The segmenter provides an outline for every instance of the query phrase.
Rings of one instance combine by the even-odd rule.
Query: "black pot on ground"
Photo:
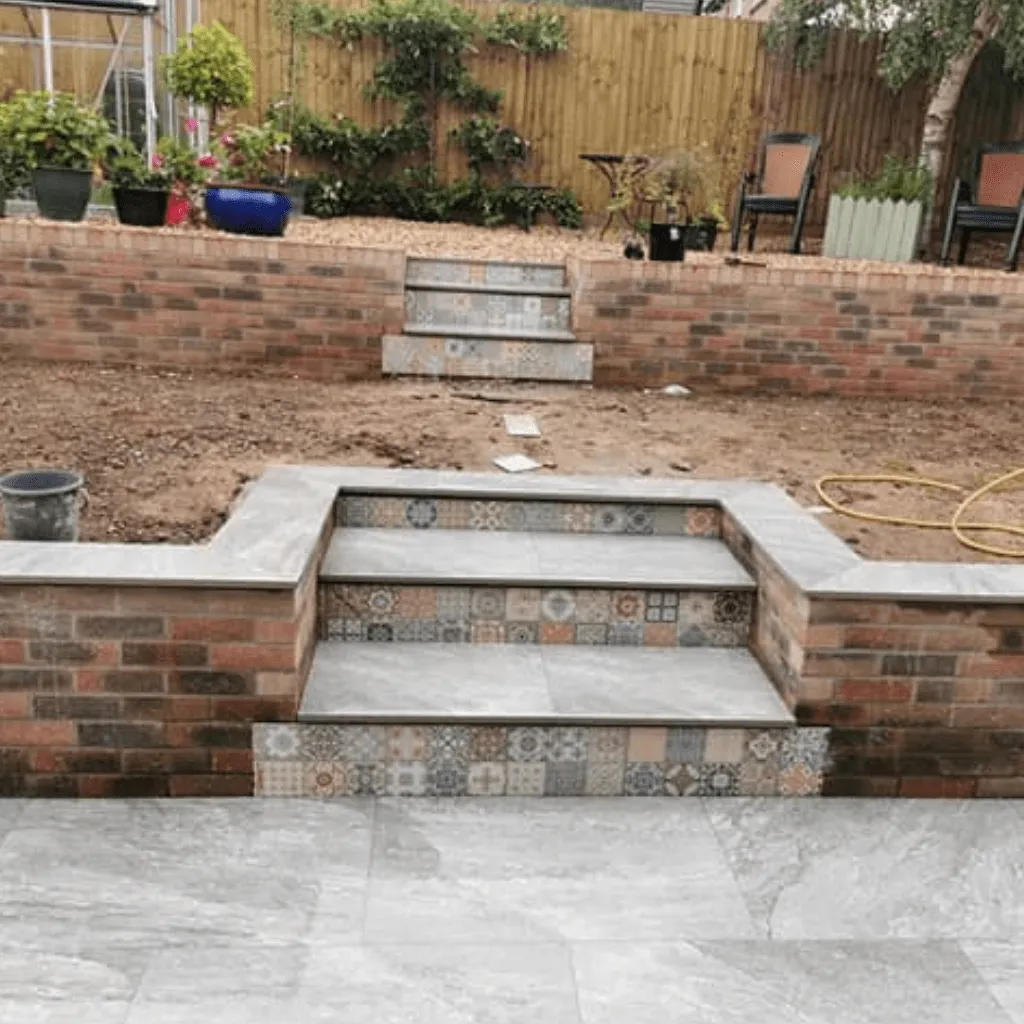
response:
[[[718,231],[718,222],[712,218],[701,218],[695,222],[688,224],[685,229],[685,249],[692,251],[713,251]]]
[[[650,228],[650,237],[649,258],[653,261],[663,261],[678,262],[683,261],[685,250],[685,230],[682,225],[674,224],[661,224],[653,223]]]
[[[63,221],[81,221],[84,217],[90,199],[92,171],[61,168],[42,167],[32,171],[32,182],[40,215],[46,218]]]
[[[138,187],[121,187],[112,189],[119,220],[123,224],[147,227],[159,227],[165,223],[170,192],[165,189],[157,189]]]

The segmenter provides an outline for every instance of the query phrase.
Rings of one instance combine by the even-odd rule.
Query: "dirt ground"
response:
[[[546,465],[540,472],[753,479],[777,482],[809,508],[819,505],[813,482],[831,472],[914,472],[974,486],[1024,461],[1024,412],[1011,404],[921,403],[770,398],[670,397],[659,393],[616,392],[543,385],[413,382],[326,384],[256,374],[210,375],[62,365],[4,364],[0,402],[1,470],[45,466],[71,468],[86,474],[90,501],[82,519],[84,540],[191,542],[209,537],[222,522],[241,485],[271,463],[358,465],[493,470],[492,457],[522,450]],[[946,533],[866,524],[828,513],[820,519],[868,558],[979,561]],[[834,493],[866,510],[932,518],[948,517],[956,500],[922,491],[859,485],[841,487]],[[1024,490],[987,501],[978,511],[989,518],[1024,524]],[[507,438],[501,416],[509,411],[533,413],[544,435],[537,441]]]

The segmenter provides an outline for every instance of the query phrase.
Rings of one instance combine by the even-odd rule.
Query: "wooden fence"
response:
[[[566,55],[530,58],[489,46],[469,61],[479,80],[506,93],[500,116],[534,143],[530,179],[573,187],[590,211],[604,207],[608,188],[595,170],[578,159],[582,152],[631,152],[706,144],[716,156],[722,188],[731,194],[762,133],[782,129],[817,131],[823,138],[823,164],[812,217],[823,219],[829,184],[852,172],[876,170],[887,151],[907,156],[915,152],[922,129],[925,85],[917,82],[894,95],[877,77],[878,46],[849,34],[835,34],[820,67],[804,73],[765,53],[762,24],[739,20],[658,15],[565,7],[571,45]],[[985,53],[974,69],[960,108],[949,174],[955,173],[978,142],[1024,135],[1024,89],[1004,76],[997,53]],[[393,108],[365,101],[363,89],[380,54],[372,45],[347,50],[327,41],[313,41],[300,87],[303,100],[319,112],[341,112],[367,123],[395,116]],[[242,38],[256,65],[258,111],[285,88],[287,46],[270,18],[269,0],[204,0],[203,21],[221,20]],[[97,85],[105,62],[94,53],[63,53],[58,63],[57,84],[87,96]],[[7,44],[0,77],[31,85],[32,64]],[[105,34],[103,20],[55,14],[55,26],[71,22],[79,33]],[[442,172],[449,177],[462,171],[461,155],[451,146],[442,155]],[[17,24],[18,11],[0,12],[0,26]],[[484,13],[495,5],[479,0],[465,2]],[[456,121],[445,117],[440,127],[444,131]]]

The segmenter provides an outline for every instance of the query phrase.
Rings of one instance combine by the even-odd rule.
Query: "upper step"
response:
[[[721,541],[712,538],[586,534],[519,533],[455,530],[424,530],[384,529],[336,529],[320,571],[320,580],[371,583],[503,585],[529,587],[558,586],[710,589],[755,590],[755,582]]]
[[[565,266],[561,264],[549,264],[524,262],[487,261],[467,259],[408,258],[406,268],[406,284],[468,284],[526,287],[531,285],[547,289],[564,289],[567,283]]]
[[[299,715],[300,722],[391,723],[566,724],[764,727],[793,725],[794,719],[753,657],[743,649],[660,649],[560,646],[323,643],[318,646]]]
[[[569,332],[571,324],[570,299],[564,296],[515,293],[497,293],[481,290],[417,289],[406,290],[406,323],[429,327],[432,333],[443,333],[452,328],[470,328],[474,330],[528,332]]]

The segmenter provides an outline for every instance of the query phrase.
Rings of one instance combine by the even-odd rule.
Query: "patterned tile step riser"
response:
[[[434,336],[385,335],[382,342],[382,371],[385,375],[445,378],[471,378],[536,381],[587,382],[593,379],[593,345],[567,342],[449,338]]]
[[[472,588],[455,586],[432,587],[325,584],[320,587],[321,639],[352,642],[399,642],[570,644],[670,647],[733,647],[747,644],[755,599],[751,592],[509,588],[498,586]]]
[[[406,291],[406,323],[422,326],[437,326],[437,333],[444,333],[446,328],[483,328],[514,331],[547,330],[569,330],[571,320],[569,299],[550,296],[491,294],[474,292],[432,291]]]
[[[453,260],[409,259],[407,263],[406,280],[412,283],[472,284],[478,285],[518,286],[533,285],[544,288],[563,288],[566,283],[565,267],[559,266],[496,262],[491,263]]]
[[[828,730],[820,728],[757,729],[588,727],[416,726],[319,725],[315,724],[257,724],[254,728],[256,794],[269,797],[378,795],[399,796],[804,796],[820,794],[828,757]]]
[[[598,503],[564,503],[544,501],[488,501],[454,498],[403,497],[341,494],[335,504],[336,526],[349,528],[454,529],[511,532],[577,533],[587,534],[720,537],[720,510],[713,506],[633,505]]]

